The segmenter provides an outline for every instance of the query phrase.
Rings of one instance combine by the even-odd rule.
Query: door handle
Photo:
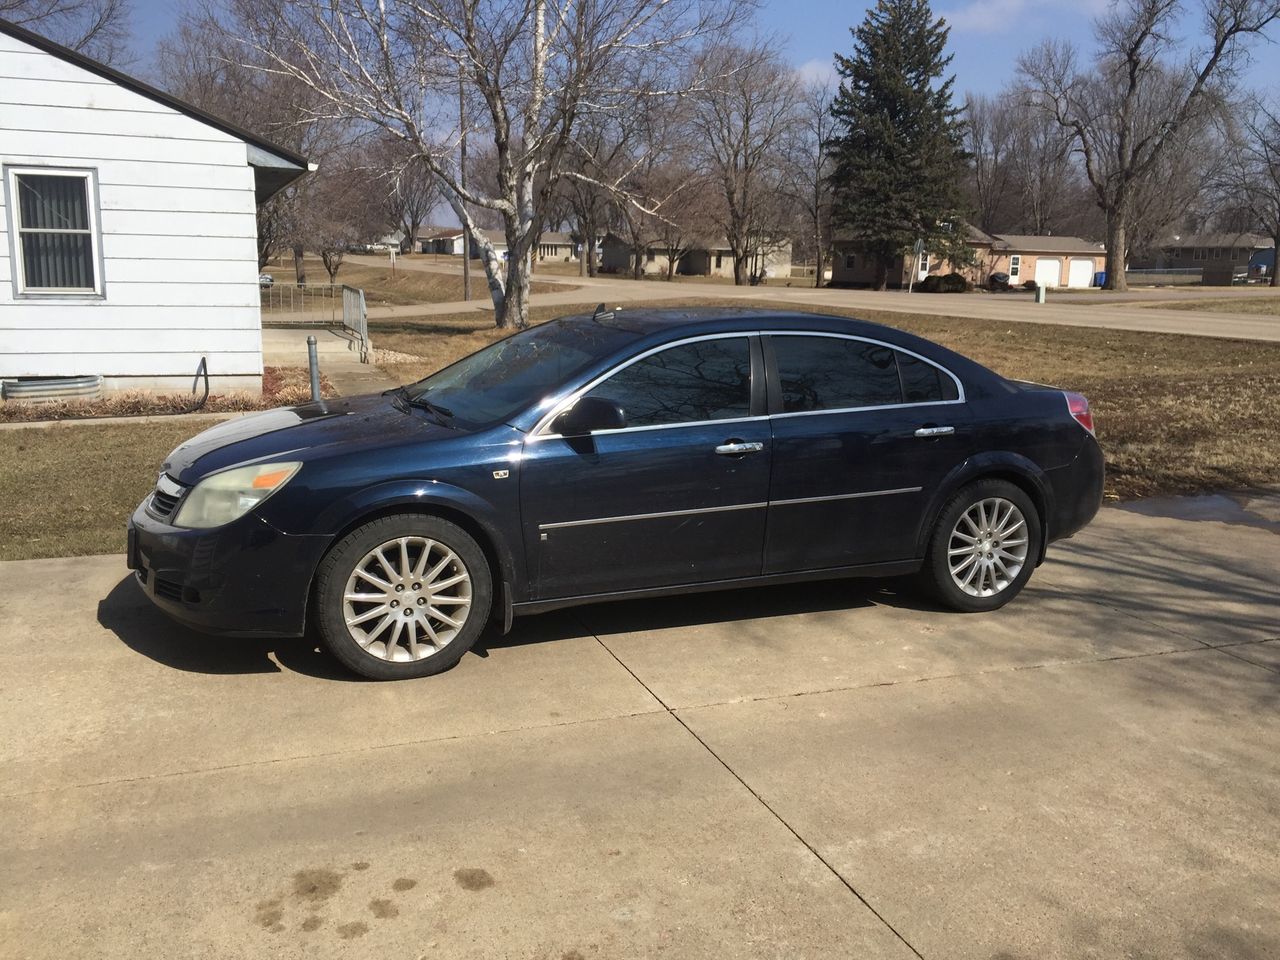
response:
[[[918,438],[925,438],[936,437],[954,434],[956,429],[952,426],[926,426],[915,430],[914,436]]]
[[[747,453],[758,452],[762,451],[764,446],[762,442],[747,442],[732,440],[715,447],[715,453],[719,455],[732,456],[739,456]]]

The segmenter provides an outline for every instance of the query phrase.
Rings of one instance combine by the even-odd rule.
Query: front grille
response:
[[[148,512],[158,519],[167,520],[172,516],[186,489],[165,475],[161,474],[158,479],[156,487],[152,494],[148,507]]]

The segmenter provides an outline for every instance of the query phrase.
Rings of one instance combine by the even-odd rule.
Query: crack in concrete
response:
[[[582,624],[600,645],[663,709],[674,720],[717,762],[785,829],[854,897],[900,942],[916,957],[923,960],[923,956],[840,872],[740,775],[632,670],[602,639]]]

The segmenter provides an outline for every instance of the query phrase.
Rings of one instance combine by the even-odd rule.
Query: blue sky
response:
[[[958,91],[993,93],[1014,76],[1017,56],[1045,37],[1067,38],[1086,48],[1091,44],[1091,18],[1109,6],[1109,0],[934,0],[934,10],[952,23],[951,46]],[[775,35],[790,60],[812,76],[829,72],[834,51],[849,52],[852,42],[848,29],[861,21],[868,5],[844,0],[764,0],[759,16],[761,35]],[[173,28],[181,4],[172,0],[134,0],[137,71],[148,72],[154,42]],[[1280,48],[1273,44],[1254,44],[1254,62],[1244,81],[1255,89],[1273,90],[1280,86]]]

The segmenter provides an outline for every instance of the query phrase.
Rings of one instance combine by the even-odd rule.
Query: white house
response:
[[[261,389],[262,359],[255,206],[307,171],[308,161],[145,84],[0,19],[0,287],[0,380],[101,375],[106,390],[134,387],[188,391],[201,359],[206,359],[212,390]]]

